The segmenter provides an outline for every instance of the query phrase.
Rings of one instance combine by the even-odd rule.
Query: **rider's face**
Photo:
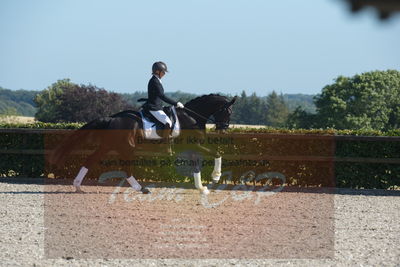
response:
[[[157,73],[160,78],[161,79],[165,74],[165,72],[163,71],[158,71]]]

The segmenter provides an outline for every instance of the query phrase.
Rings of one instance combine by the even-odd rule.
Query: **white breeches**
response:
[[[163,110],[159,110],[155,111],[150,110],[150,113],[159,121],[165,125],[168,123],[171,128],[172,126],[172,122],[168,116],[167,116]]]

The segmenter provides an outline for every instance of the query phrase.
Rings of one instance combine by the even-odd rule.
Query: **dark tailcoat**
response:
[[[175,105],[178,103],[177,102],[168,97],[164,94],[164,89],[160,81],[157,77],[153,75],[148,84],[148,97],[147,101],[144,106],[146,108],[150,110],[162,110],[163,107],[162,102],[163,101],[171,105]]]

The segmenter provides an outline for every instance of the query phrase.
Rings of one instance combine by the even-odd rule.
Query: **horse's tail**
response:
[[[89,130],[94,130],[107,129],[110,122],[112,118],[108,117],[96,119],[86,124],[79,129],[75,131],[69,136],[60,143],[51,153],[48,159],[49,163],[56,166],[60,166],[64,163],[66,158],[77,145],[77,144],[81,144],[85,142],[89,136],[93,131]]]

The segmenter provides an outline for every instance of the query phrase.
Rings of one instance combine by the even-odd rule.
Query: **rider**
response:
[[[164,62],[158,61],[153,64],[152,69],[152,73],[153,75],[148,84],[148,97],[147,101],[144,106],[158,121],[165,125],[165,129],[163,132],[163,139],[167,141],[169,137],[172,125],[172,121],[170,119],[163,110],[162,101],[175,106],[179,108],[184,108],[184,105],[180,102],[175,101],[168,97],[164,93],[164,89],[161,82],[162,77],[168,72],[167,66]]]

